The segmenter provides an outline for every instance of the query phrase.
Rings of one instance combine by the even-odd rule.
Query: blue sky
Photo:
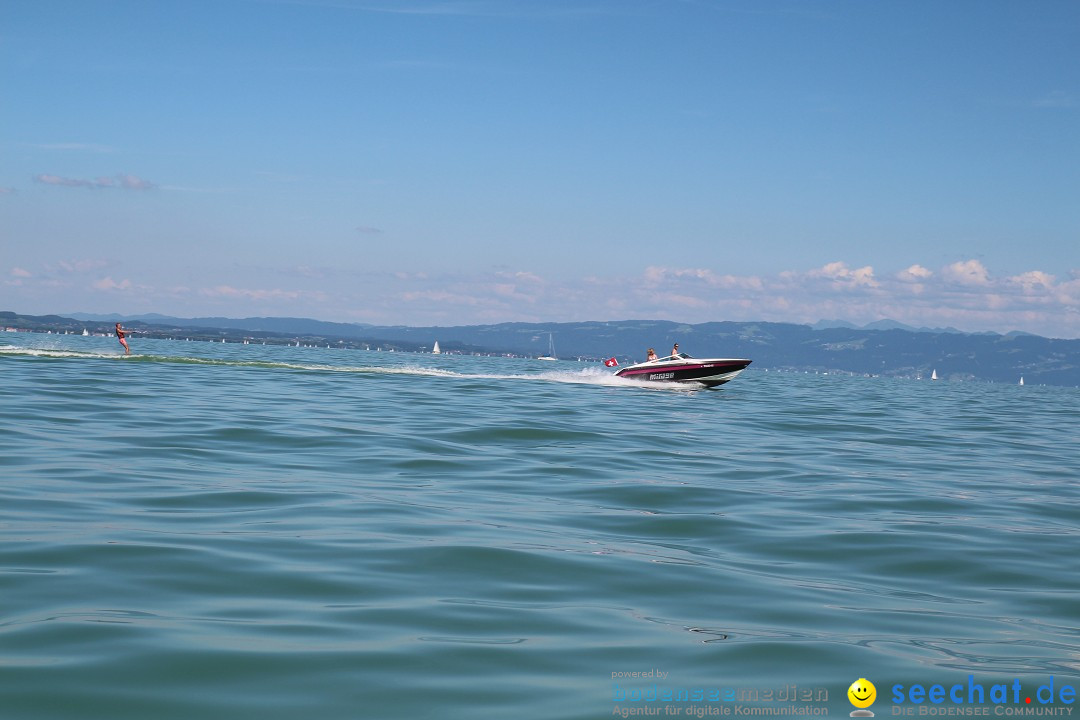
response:
[[[677,320],[872,321],[888,317],[915,325],[1080,337],[1080,8],[1077,2],[720,0],[37,0],[0,5],[0,308],[26,313],[103,312],[241,316],[284,315],[343,321],[414,325],[647,318]]]

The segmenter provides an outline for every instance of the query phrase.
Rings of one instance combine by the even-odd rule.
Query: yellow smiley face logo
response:
[[[871,682],[864,678],[860,678],[852,684],[848,689],[848,697],[853,706],[857,708],[866,708],[872,705],[876,699],[876,688]]]

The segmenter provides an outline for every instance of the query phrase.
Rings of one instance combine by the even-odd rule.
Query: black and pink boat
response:
[[[698,359],[686,354],[681,353],[655,360],[628,366],[617,371],[616,376],[629,379],[653,382],[695,383],[710,387],[718,386],[730,381],[740,374],[752,361],[748,359]]]

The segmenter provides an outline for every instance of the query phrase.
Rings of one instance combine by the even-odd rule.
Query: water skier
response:
[[[130,349],[127,342],[125,338],[127,332],[121,327],[121,323],[117,322],[115,326],[115,332],[119,342],[125,349],[125,354],[130,354]]]

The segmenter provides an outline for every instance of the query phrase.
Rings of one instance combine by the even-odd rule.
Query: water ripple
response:
[[[0,347],[0,431],[0,689],[11,717],[294,717],[588,718],[610,715],[613,671],[662,667],[678,685],[827,686],[832,713],[848,712],[845,687],[860,674],[888,685],[1015,676],[1025,683],[1068,682],[1080,675],[1080,492],[1075,424],[1080,397],[1073,390],[749,372],[720,390],[642,388],[618,382],[596,367],[534,365],[515,360],[140,341],[140,356],[129,360],[92,338],[52,339],[50,347]]]

